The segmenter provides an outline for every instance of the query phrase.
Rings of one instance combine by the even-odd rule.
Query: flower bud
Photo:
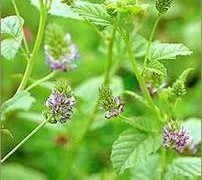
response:
[[[167,12],[171,5],[172,1],[173,0],[156,0],[156,8],[160,14],[162,14],[167,13]]]
[[[119,97],[114,97],[112,92],[109,86],[102,85],[99,89],[99,104],[101,108],[102,109],[106,111],[105,116],[105,118],[109,119],[117,116],[122,112],[124,111],[124,101]]]

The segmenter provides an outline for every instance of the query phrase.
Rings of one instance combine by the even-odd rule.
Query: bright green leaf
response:
[[[71,8],[67,5],[61,2],[61,0],[52,0],[51,9],[50,7],[49,13],[52,15],[59,16],[67,18],[78,19],[80,19],[79,15],[71,10]],[[39,9],[39,0],[31,0],[31,4],[35,6]]]
[[[131,180],[160,180],[161,163],[161,158],[159,154],[153,154],[148,157],[147,161],[146,161],[142,163],[137,163],[132,170],[132,175]]]
[[[183,56],[190,55],[193,53],[187,47],[180,43],[173,44],[171,43],[160,43],[156,42],[152,44],[152,47],[148,58],[149,58],[150,61],[162,60],[169,59],[176,59],[176,57],[180,55]]]
[[[188,131],[191,135],[193,138],[195,144],[197,144],[201,142],[201,119],[197,118],[190,118],[186,120],[183,124],[183,125]]]
[[[14,58],[18,50],[21,45],[21,42],[23,37],[23,33],[21,30],[20,24],[19,20],[17,16],[7,16],[9,17],[2,18],[1,21],[1,34],[3,38],[3,39],[1,42],[1,55],[7,59],[9,59],[9,60]],[[20,19],[22,26],[24,22],[24,21],[20,16]]]
[[[73,11],[79,14],[81,18],[96,25],[107,26],[111,25],[111,20],[109,14],[108,14],[106,9],[104,5],[100,4],[96,4],[85,2],[81,2],[83,3],[77,3],[72,7]]]
[[[13,163],[11,164],[6,164],[2,166],[1,173],[1,178],[5,180],[47,180],[46,176],[43,174],[31,168],[28,168],[19,164],[15,164]]]
[[[161,136],[159,135],[152,135],[144,133],[141,132],[135,129],[128,129],[122,133],[114,143],[112,147],[111,160],[113,164],[115,171],[119,174],[123,173],[126,169],[133,167],[134,167],[135,163],[142,162],[143,162],[147,159],[149,155],[155,152],[160,148],[161,144]]]
[[[177,157],[168,167],[168,171],[171,172],[176,175],[181,175],[190,177],[199,176],[201,175],[201,158],[197,157]]]
[[[13,111],[20,110],[28,111],[31,107],[32,105],[35,101],[36,100],[32,97],[31,96],[29,92],[28,92],[22,91],[24,92],[21,92],[15,95],[10,99],[2,104],[1,108],[2,118],[4,119],[6,114],[8,114],[8,113]]]

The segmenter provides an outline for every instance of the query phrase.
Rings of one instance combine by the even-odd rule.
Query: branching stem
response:
[[[2,164],[6,159],[7,159],[14,153],[26,142],[37,132],[47,123],[47,120],[44,121],[40,124],[32,131],[21,141],[4,157],[1,161]]]

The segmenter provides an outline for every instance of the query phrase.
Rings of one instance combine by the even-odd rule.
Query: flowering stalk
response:
[[[161,118],[159,109],[154,103],[148,90],[143,78],[140,73],[138,69],[138,68],[135,57],[132,50],[130,36],[129,33],[125,40],[127,47],[129,58],[130,61],[132,65],[135,76],[136,76],[139,83],[146,99],[151,108],[153,109],[156,114],[157,117],[159,121],[162,121]]]
[[[40,9],[41,7],[40,15],[40,19],[38,31],[37,37],[35,43],[31,56],[28,60],[28,61],[25,72],[23,76],[22,80],[18,88],[16,93],[17,93],[23,90],[26,86],[32,70],[33,66],[34,59],[35,59],[41,44],[45,27],[47,17],[48,13],[49,6],[46,4],[47,5],[43,5],[43,0],[40,0]]]
[[[23,26],[21,21],[20,18],[20,14],[17,6],[15,0],[11,0],[16,14],[17,15],[20,26],[22,32],[24,32],[23,30]],[[25,34],[23,33],[23,41],[25,49],[25,51],[29,58],[30,51],[29,48],[27,41],[25,37]]]
[[[34,88],[40,84],[52,78],[57,75],[58,71],[54,71],[50,73],[46,76],[42,78],[37,80],[32,84],[25,89],[25,91],[28,91]]]
[[[152,29],[149,39],[146,50],[145,59],[144,57],[143,71],[144,73],[145,66],[146,68],[148,58],[150,51],[152,41],[156,30],[156,28],[161,17],[161,14],[159,14],[156,19],[152,28]]]
[[[26,142],[37,132],[44,126],[45,126],[48,121],[49,120],[46,120],[44,121],[40,124],[32,131],[21,141],[19,142],[21,143],[18,143],[5,157],[1,160],[1,164],[2,163],[7,159],[14,153]]]

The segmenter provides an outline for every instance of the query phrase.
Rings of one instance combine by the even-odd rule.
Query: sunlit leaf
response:
[[[160,135],[153,135],[141,132],[135,129],[128,129],[122,133],[114,143],[112,147],[111,158],[115,171],[120,174],[124,172],[125,170],[129,168],[134,167],[135,163],[142,162],[143,162],[147,159],[150,154],[155,152],[160,148],[161,144],[161,139]]]
[[[2,104],[1,108],[2,118],[3,120],[5,117],[5,115],[13,111],[20,110],[28,111],[31,107],[32,105],[35,101],[36,100],[32,97],[31,96],[29,92],[22,91],[24,92],[21,92],[15,95],[10,99]]]
[[[86,3],[82,2],[84,3],[78,3],[75,5],[73,7],[74,12],[78,13],[80,16],[82,18],[96,25],[107,26],[111,24],[111,22],[109,14],[108,14],[106,9],[104,5],[100,4],[96,4],[85,2]]]
[[[187,48],[187,47],[180,43],[173,44],[171,43],[158,43],[156,42],[152,44],[152,47],[148,58],[149,58],[150,61],[162,60],[169,59],[176,59],[177,56],[182,56],[191,55],[192,53],[192,51]]]
[[[20,27],[20,23],[18,17],[16,16],[8,16],[6,17],[1,19],[1,34],[3,38],[3,39],[1,42],[1,55],[7,59],[13,59],[18,51],[19,47],[21,46],[21,42],[23,37],[23,33]],[[21,24],[23,25],[24,21],[23,18],[20,17]]]
[[[132,170],[132,175],[131,180],[160,180],[161,164],[161,158],[159,154],[153,154],[148,157],[147,161],[146,161],[142,163],[137,163]]]
[[[171,172],[176,175],[181,175],[190,177],[199,176],[201,175],[201,158],[197,157],[177,157],[168,167],[168,171]]]
[[[183,124],[184,127],[186,128],[193,138],[195,144],[197,144],[201,142],[201,119],[197,118],[190,118],[186,120]]]

